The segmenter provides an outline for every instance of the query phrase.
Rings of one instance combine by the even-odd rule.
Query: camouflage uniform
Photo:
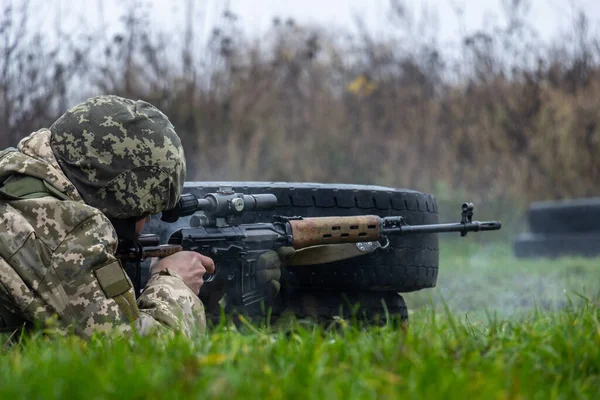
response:
[[[138,218],[173,207],[179,198],[185,178],[185,160],[181,143],[167,117],[148,103],[111,96],[98,96],[70,109],[48,129],[40,130],[23,139],[16,149],[10,148],[0,153],[0,304],[26,320],[47,325],[53,320],[63,332],[69,327],[82,336],[112,330],[145,334],[156,329],[167,332],[180,331],[188,335],[205,330],[205,318],[203,304],[174,272],[165,271],[153,276],[136,302],[132,284],[114,254],[117,247],[117,235],[109,218]],[[22,193],[20,183],[26,182],[30,192],[32,181],[39,183],[38,193]]]

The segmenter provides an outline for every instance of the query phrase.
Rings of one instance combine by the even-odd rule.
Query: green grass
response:
[[[339,399],[403,398],[407,399],[438,398],[546,399],[600,398],[600,325],[598,260],[568,259],[551,261],[527,262],[513,259],[505,246],[487,246],[482,248],[447,241],[442,248],[442,265],[438,288],[405,295],[412,310],[410,327],[405,331],[396,329],[393,324],[365,329],[342,320],[326,328],[297,323],[287,330],[241,324],[241,328],[223,325],[192,341],[181,338],[95,338],[87,342],[74,338],[32,338],[4,351],[0,359],[0,398],[145,398],[316,398]]]
[[[600,299],[600,259],[571,258],[525,260],[513,258],[509,244],[493,244],[477,243],[472,238],[442,241],[440,248],[440,266],[437,285],[434,289],[405,294],[404,296],[412,310],[432,303],[441,309],[445,301],[453,314],[469,312],[471,316],[485,317],[486,312],[494,313],[503,318],[523,316],[536,308],[549,311],[556,311],[562,309],[571,301],[582,305],[585,301],[581,296],[591,299]]]

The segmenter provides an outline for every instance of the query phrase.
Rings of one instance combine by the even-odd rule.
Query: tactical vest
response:
[[[0,200],[11,201],[17,200],[32,199],[50,196],[54,197],[60,200],[67,200],[68,197],[49,184],[44,180],[29,176],[18,174],[13,174],[0,183]],[[10,311],[10,309],[19,309],[16,305],[11,304],[9,300],[0,297],[0,332],[13,332],[22,328],[27,328],[32,326],[32,322],[25,319],[21,316]]]

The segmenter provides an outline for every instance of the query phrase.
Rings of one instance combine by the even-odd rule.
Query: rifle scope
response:
[[[277,197],[272,194],[256,194],[252,195],[237,193],[211,193],[207,194],[201,199],[191,193],[186,193],[181,195],[177,205],[173,208],[162,212],[161,220],[171,223],[177,221],[178,218],[191,215],[198,211],[203,211],[205,215],[214,218],[224,218],[229,216],[238,215],[246,211],[256,211],[267,210],[275,208],[277,204]]]

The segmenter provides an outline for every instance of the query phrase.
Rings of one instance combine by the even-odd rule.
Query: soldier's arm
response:
[[[183,331],[186,335],[191,336],[196,332],[204,332],[206,325],[204,307],[200,300],[183,281],[176,272],[165,270],[151,276],[144,290],[138,299],[138,307],[144,315],[136,323],[140,331],[145,332],[152,328],[154,321],[159,321],[164,326],[173,330]]]
[[[180,331],[188,336],[205,330],[204,308],[201,302],[176,274],[167,272],[154,276],[148,283],[145,290],[136,303],[132,284],[114,254],[118,242],[113,227],[103,214],[98,213],[79,225],[55,251],[55,270],[62,277],[60,281],[68,302],[69,319],[75,322],[84,335],[88,336],[97,331],[103,331],[115,328],[125,332],[135,329],[142,335],[157,331]]]

